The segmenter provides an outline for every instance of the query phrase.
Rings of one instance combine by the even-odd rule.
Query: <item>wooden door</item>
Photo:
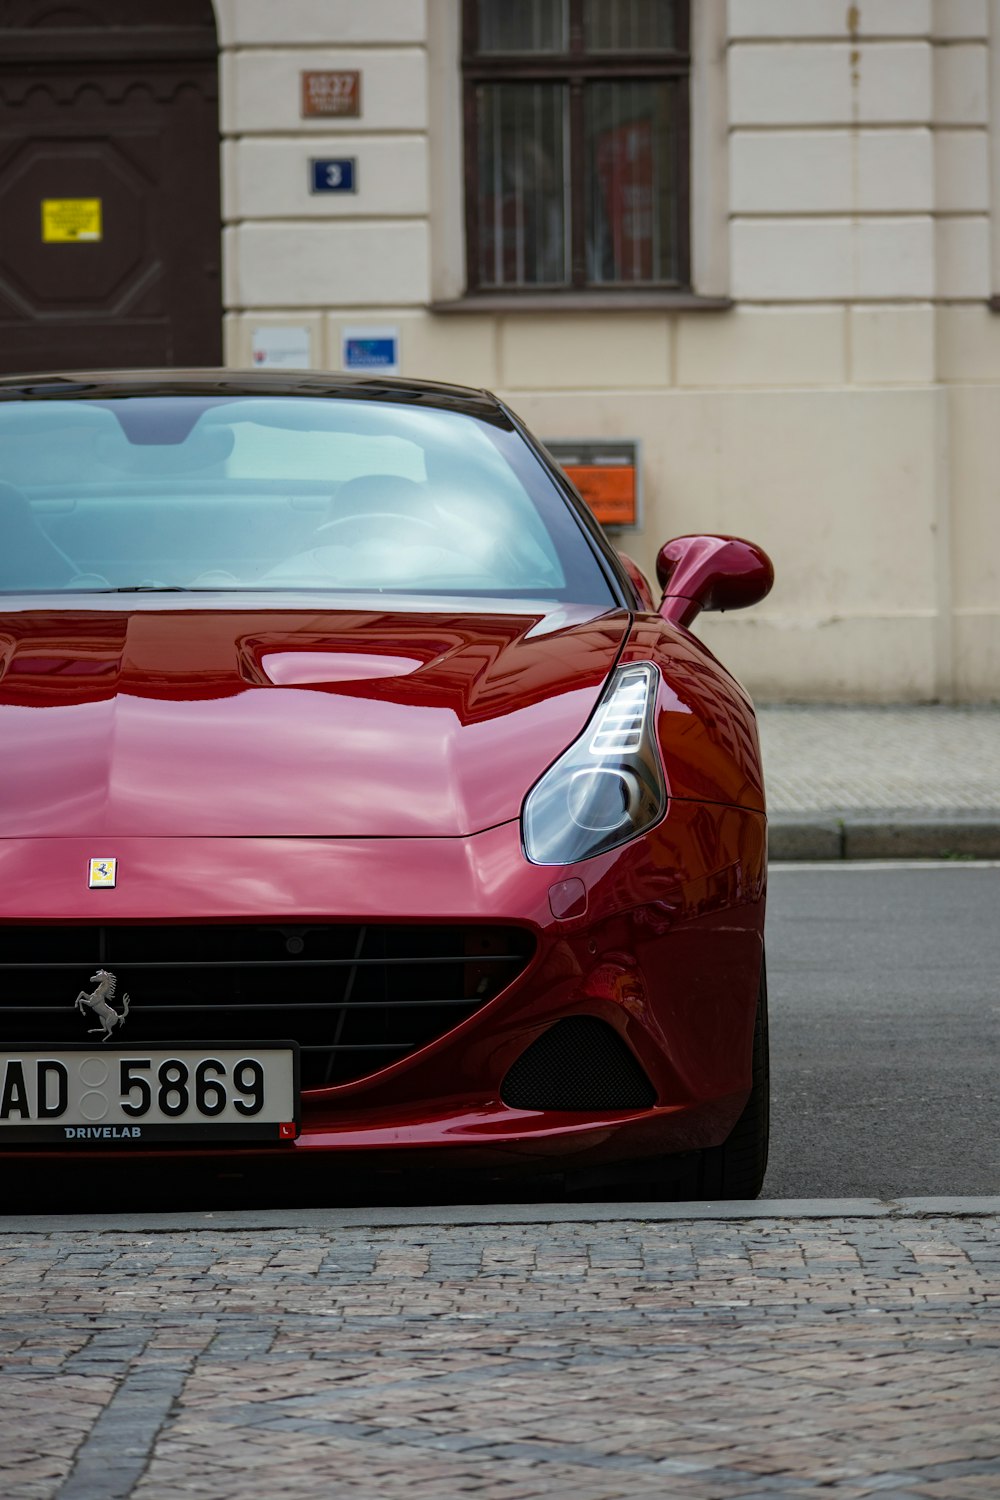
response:
[[[212,0],[0,0],[0,372],[220,364],[222,356],[217,45]]]

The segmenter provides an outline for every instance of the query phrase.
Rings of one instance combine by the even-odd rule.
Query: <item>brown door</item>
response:
[[[212,0],[0,0],[0,372],[221,364],[220,228],[217,45]]]

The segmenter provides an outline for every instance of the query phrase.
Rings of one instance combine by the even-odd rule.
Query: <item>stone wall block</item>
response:
[[[844,325],[844,310],[838,306],[799,308],[763,308],[739,307],[721,316],[682,315],[677,319],[677,384],[682,387],[730,388],[734,387],[839,385],[846,380]]]
[[[849,8],[844,0],[729,0],[729,33],[733,39],[784,38],[842,38],[849,33]],[[860,36],[925,37],[931,30],[931,0],[863,0],[857,7],[856,34]]]
[[[502,319],[499,327],[500,379],[505,386],[526,389],[593,387],[606,389],[659,388],[670,383],[670,324],[667,314],[614,312],[600,314],[512,315]]]
[[[428,235],[425,222],[342,222],[333,223],[286,222],[267,224],[247,223],[227,232],[237,239],[236,270],[227,300],[233,307],[270,309],[339,306],[379,308],[387,304],[389,288],[396,304],[423,304],[429,297]]]
[[[988,0],[934,0],[934,7],[932,31],[935,39],[987,39],[989,35],[989,21]]]
[[[989,151],[986,131],[947,129],[942,128],[934,131],[934,164],[935,206],[939,212],[989,212]]]
[[[734,296],[751,300],[790,300],[931,298],[934,294],[933,222],[929,216],[895,218],[734,220],[732,227]]]
[[[934,256],[933,223],[929,218],[872,218],[859,220],[852,230],[856,248],[856,295],[866,299],[923,298],[933,295]]]
[[[926,129],[863,131],[837,130],[802,131],[738,131],[731,137],[731,207],[736,214],[769,213],[930,212],[934,205],[934,176],[931,132]]]
[[[292,39],[297,44],[328,44],[334,40],[340,45],[421,43],[426,35],[426,0],[351,0],[214,0],[222,43],[230,47],[285,45]]]
[[[795,43],[731,46],[729,64],[731,124],[736,125],[788,125],[925,124],[932,116],[932,49],[927,42],[862,44],[856,48],[848,43]]]
[[[297,139],[248,137],[237,142],[227,142],[225,211],[227,218],[252,219],[369,217],[379,215],[394,217],[425,215],[429,212],[427,144],[425,136],[311,136]],[[312,193],[311,188],[311,159],[354,158],[357,189],[354,193]]]
[[[938,125],[986,125],[989,113],[988,55],[984,43],[938,47],[934,49],[934,122]]]
[[[983,303],[964,305],[944,305],[936,308],[937,375],[944,382],[1000,382],[1000,318]]]
[[[938,297],[962,299],[967,298],[986,299],[990,293],[990,236],[988,219],[982,215],[938,218],[935,227],[937,293]]]
[[[926,384],[935,379],[935,323],[932,303],[903,306],[894,305],[878,306],[858,305],[847,310],[851,356],[850,380],[856,384]]]
[[[427,126],[427,73],[425,52],[417,48],[382,49],[374,51],[294,48],[280,51],[242,51],[229,54],[226,61],[227,86],[223,87],[222,130],[232,134],[263,133],[282,131],[335,135],[371,130],[425,130]],[[306,70],[358,70],[361,74],[361,112],[358,118],[301,117],[301,73]]]

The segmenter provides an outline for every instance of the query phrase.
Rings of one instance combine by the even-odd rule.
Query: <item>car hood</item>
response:
[[[580,732],[614,663],[630,621],[625,610],[529,605],[483,607],[325,610],[170,606],[152,600],[54,609],[22,608],[0,613],[0,832],[1,836],[463,836],[514,818],[535,778]]]

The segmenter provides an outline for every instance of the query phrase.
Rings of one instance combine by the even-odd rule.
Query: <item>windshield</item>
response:
[[[613,602],[610,588],[575,518],[540,461],[504,418],[492,423],[455,411],[347,398],[182,395],[178,396],[0,402],[0,592],[50,592],[286,590],[490,595],[604,604]]]

